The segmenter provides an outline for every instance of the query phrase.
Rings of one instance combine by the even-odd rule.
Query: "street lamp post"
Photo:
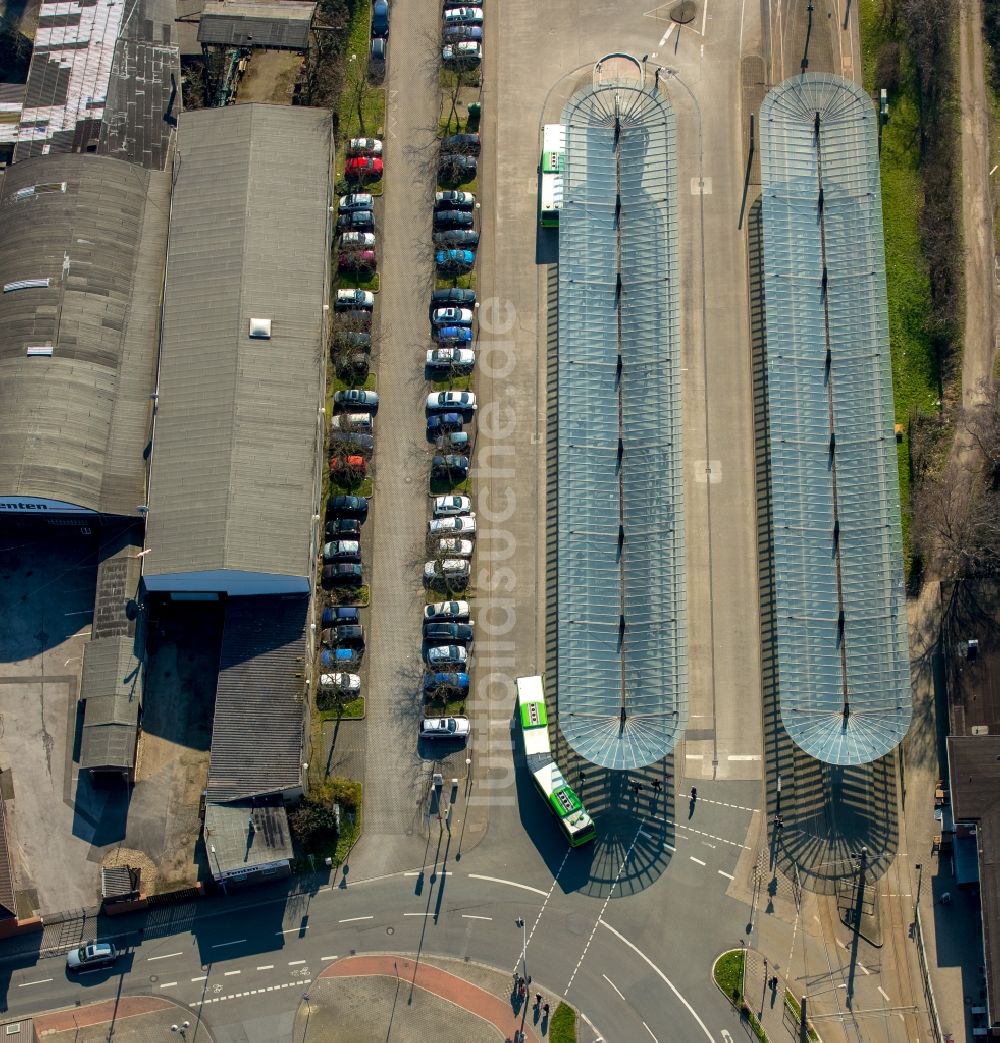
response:
[[[221,865],[214,845],[210,845],[210,850],[213,856],[215,856],[216,866],[219,876],[219,882],[222,888],[224,896],[228,896],[228,893],[224,877],[222,876]]]
[[[520,927],[522,931],[522,977],[528,982],[526,967],[526,926],[524,918],[518,917],[515,921],[516,926]]]

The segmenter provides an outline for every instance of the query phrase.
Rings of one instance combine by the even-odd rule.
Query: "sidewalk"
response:
[[[105,1043],[109,1036],[108,1025],[112,1026],[116,1043],[151,1043],[175,1036],[191,1043],[212,1043],[213,1036],[194,1013],[165,999],[150,997],[121,997],[121,998],[40,1015],[34,1017],[35,1038],[50,1043]]]

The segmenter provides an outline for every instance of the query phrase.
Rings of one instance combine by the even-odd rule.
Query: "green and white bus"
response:
[[[542,227],[559,227],[559,213],[563,203],[563,173],[565,138],[565,128],[561,123],[543,126],[542,150],[540,168],[540,222]]]
[[[579,798],[566,781],[552,757],[542,676],[517,677],[517,711],[527,761],[534,783],[556,818],[562,833],[571,846],[578,847],[592,840],[597,836],[594,824]]]

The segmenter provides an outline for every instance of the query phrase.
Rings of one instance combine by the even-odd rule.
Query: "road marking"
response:
[[[175,986],[178,984],[175,980],[174,982],[169,982],[160,984],[159,987],[163,989]]]
[[[668,850],[672,852],[676,852],[676,848],[670,844],[664,843],[664,847]]]
[[[686,753],[685,755],[687,759],[703,760],[705,755],[697,753]]]
[[[256,967],[256,971],[261,971],[274,969],[274,965],[264,965]]]
[[[435,914],[432,912],[404,912],[403,916],[418,917],[433,917]]]
[[[348,923],[374,919],[373,915],[369,915],[367,916],[360,916],[351,918],[343,919],[338,920],[338,923]]]
[[[762,759],[761,755],[756,754],[744,755],[734,755],[730,754],[727,759],[730,761],[759,761]]]
[[[605,973],[603,976],[608,983],[624,1003],[625,997],[617,987]]]
[[[339,958],[337,956],[320,956],[321,961],[333,961]]]
[[[731,874],[719,869],[717,872],[731,881],[734,880],[734,876]]]
[[[706,798],[699,797],[697,803],[711,804],[752,813],[756,813],[759,809],[743,806],[725,802],[713,800]]]
[[[699,836],[704,837],[746,850],[750,850],[747,845],[695,829],[682,822],[669,820],[670,819],[662,818],[666,825],[682,829]]]
[[[662,46],[666,43],[673,31],[675,23],[672,23],[666,31],[661,38],[659,42],[659,46]]]
[[[643,1021],[643,1025],[646,1030],[654,1041],[654,1043],[658,1043],[657,1037],[653,1033],[647,1024]]]
[[[245,939],[241,939],[223,943],[218,943],[213,945],[212,948],[218,948],[225,947],[242,944],[245,944],[247,940]]]
[[[54,979],[50,977],[51,978],[42,979],[26,982],[19,983],[19,987],[23,987],[35,985],[50,982]]]
[[[182,952],[175,952],[173,953],[156,956],[149,957],[146,959],[150,962],[167,958],[171,958],[177,956],[182,955]]]
[[[203,981],[207,979],[207,975],[203,975],[201,976],[194,977],[190,979],[193,982]]]
[[[547,892],[525,884],[484,875],[470,873],[469,878],[488,882],[501,884],[529,891],[539,895],[543,897],[547,897]]]
[[[693,856],[689,856],[690,860],[704,867],[706,864],[705,862]]]
[[[651,840],[655,839],[653,836],[644,830],[640,829],[639,833],[645,837]]]
[[[705,846],[707,846],[712,849],[716,849],[718,845],[710,843],[704,840],[700,842]]]
[[[860,961],[856,961],[856,965],[867,977],[871,973]]]
[[[877,988],[877,990],[887,1002],[890,1002],[890,998],[889,996],[880,985]]]
[[[402,874],[406,877],[426,875],[427,870],[420,870],[418,871],[407,871]],[[431,871],[431,875],[442,876],[452,875],[454,871]]]
[[[604,920],[600,918],[599,922],[607,929],[620,941],[630,949],[646,963],[649,968],[655,972],[690,1013],[711,1043],[715,1043],[715,1039],[703,1021],[688,1001],[681,994],[663,972],[640,949]]]
[[[291,928],[277,931],[275,936],[282,936],[286,934],[299,933],[308,929],[309,923],[298,927]]]
[[[242,970],[232,970],[230,971],[224,972],[224,976],[230,976],[242,974]]]
[[[308,961],[301,959],[299,960],[289,961],[287,966],[295,966],[304,964]]]
[[[465,918],[479,920],[492,921],[493,917],[471,914],[462,914],[462,917]]]

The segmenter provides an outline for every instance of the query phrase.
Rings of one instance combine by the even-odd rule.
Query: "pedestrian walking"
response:
[[[658,779],[654,779],[652,784],[654,791],[659,792],[662,785],[661,781],[657,778]]]
[[[550,1007],[547,1001],[542,1008],[543,1017],[547,1019],[549,1014]]]
[[[540,1007],[542,1003],[542,996],[540,993],[536,995],[535,1000],[535,1004],[536,1008]]]

